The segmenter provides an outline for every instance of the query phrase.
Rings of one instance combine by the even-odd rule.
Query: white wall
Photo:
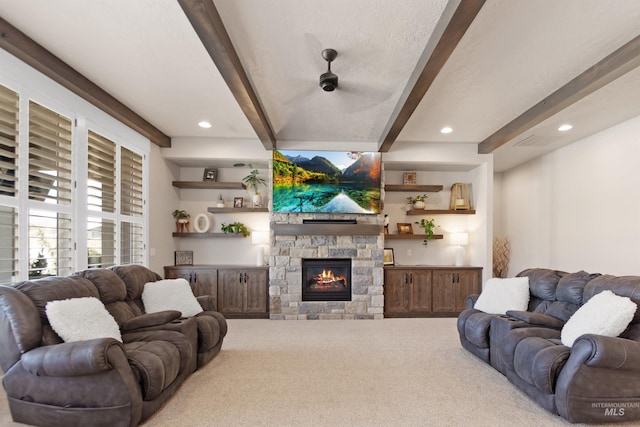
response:
[[[583,270],[618,275],[640,275],[640,175],[638,171],[640,156],[640,120],[639,116],[503,173],[501,198],[503,207],[501,229],[511,242],[511,261],[509,267],[509,276],[529,267],[546,267],[569,271]]]
[[[166,161],[161,154],[161,150],[157,145],[151,144],[150,158],[149,213],[149,268],[164,277],[163,266],[174,265],[174,251],[177,250],[176,241],[171,234],[175,229],[175,221],[171,214],[179,205],[179,190],[172,186],[172,181],[178,179],[179,168]]]

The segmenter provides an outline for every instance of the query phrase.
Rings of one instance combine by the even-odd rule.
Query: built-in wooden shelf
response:
[[[438,192],[443,189],[443,185],[427,185],[405,184],[388,184],[384,186],[385,191],[401,191],[405,192],[409,191],[422,192]]]
[[[189,189],[237,189],[242,190],[246,189],[246,185],[241,182],[228,182],[206,181],[172,181],[172,185],[175,187]]]
[[[228,233],[217,232],[215,233],[208,232],[202,233],[193,232],[183,233],[179,233],[175,232],[171,234],[173,237],[190,238],[243,238],[242,234]]]
[[[449,214],[468,215],[472,215],[477,212],[474,210],[446,210],[448,209],[438,210],[413,209],[406,212],[406,215],[428,215]]]
[[[240,208],[226,207],[222,208],[218,207],[207,207],[207,211],[211,213],[260,213],[269,212],[268,208],[254,208],[246,207]]]
[[[376,224],[282,224],[272,223],[270,228],[274,231],[274,235],[338,235],[361,236],[380,235],[383,230],[383,226]]]
[[[385,234],[384,236],[386,240],[424,240],[426,235],[424,234]],[[439,240],[444,238],[443,234],[434,234],[431,239],[434,240]]]

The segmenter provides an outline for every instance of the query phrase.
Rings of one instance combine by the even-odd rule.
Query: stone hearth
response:
[[[270,255],[270,267],[269,271],[270,318],[292,320],[333,319],[382,319],[384,307],[383,282],[383,235],[358,235],[356,230],[354,235],[290,234],[282,234],[274,233]],[[350,258],[352,262],[351,280],[352,286],[352,301],[302,301],[302,260],[314,258]],[[272,224],[302,224],[303,219],[357,219],[358,224],[353,226],[357,230],[359,225],[368,224],[381,224],[379,215],[307,215],[274,213],[272,217]]]

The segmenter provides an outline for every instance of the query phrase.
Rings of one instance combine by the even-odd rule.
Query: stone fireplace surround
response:
[[[269,276],[270,280],[269,287],[270,318],[276,320],[306,320],[371,319],[382,319],[384,307],[383,282],[383,249],[382,220],[380,215],[289,214],[285,213],[273,213],[271,217],[272,231]],[[352,301],[302,302],[302,258],[350,258],[352,262]],[[302,229],[313,234],[304,234],[282,230],[288,228],[281,225],[302,225],[304,219],[357,219],[357,224],[323,228],[316,225]],[[345,229],[343,233],[335,229]]]

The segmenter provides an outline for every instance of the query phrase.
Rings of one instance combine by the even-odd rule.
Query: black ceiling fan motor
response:
[[[331,72],[331,63],[337,56],[337,52],[333,49],[325,49],[321,52],[323,57],[328,63],[328,71],[320,76],[319,83],[320,87],[325,91],[331,91],[335,90],[338,86],[338,76]]]

